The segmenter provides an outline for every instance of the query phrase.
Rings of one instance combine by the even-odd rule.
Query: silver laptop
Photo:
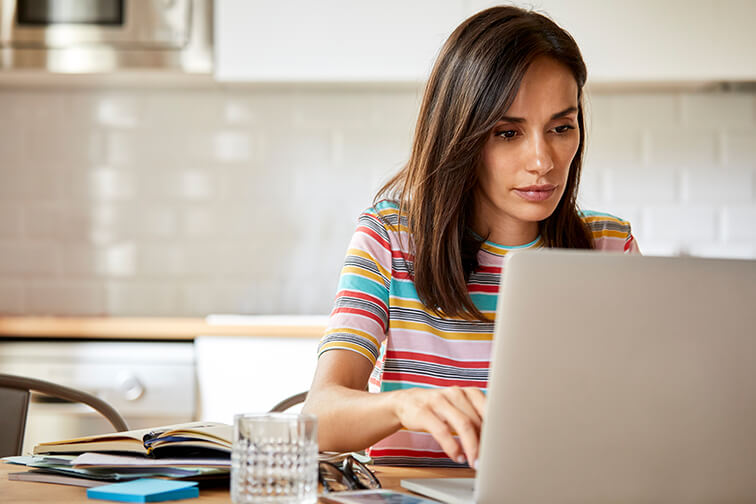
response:
[[[402,487],[450,503],[653,503],[756,502],[756,261],[644,257],[584,252],[547,250],[514,253],[508,260],[500,289],[486,415],[481,436],[481,455],[475,480],[402,480]]]

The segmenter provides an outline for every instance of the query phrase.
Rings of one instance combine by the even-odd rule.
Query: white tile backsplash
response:
[[[210,202],[216,197],[220,189],[219,176],[216,170],[205,168],[201,166],[194,167],[186,165],[180,170],[175,170],[171,168],[151,173],[147,177],[144,173],[139,175],[143,182],[140,188],[141,195],[144,200],[161,201],[173,200],[187,202]]]
[[[248,134],[241,131],[222,131],[215,134],[213,140],[213,148],[215,156],[219,161],[228,162],[246,162],[252,159],[253,146],[252,143],[257,138],[253,138]],[[259,146],[258,148],[253,150],[259,150]]]
[[[378,93],[374,93],[368,99],[370,106],[370,113],[376,126],[383,127],[399,134],[412,136],[414,129],[422,98],[422,92],[417,90],[388,90]]]
[[[217,97],[221,100],[219,108],[222,114],[222,118],[225,124],[252,127],[261,127],[265,129],[275,126],[281,129],[286,129],[294,127],[296,106],[295,101],[298,93],[293,90],[267,90],[263,92],[251,92],[240,90],[226,90]]]
[[[334,139],[334,168],[341,174],[355,174],[361,176],[367,173],[373,173],[389,175],[395,173],[408,160],[411,148],[411,131],[398,131],[382,127],[377,127],[366,130],[359,130],[347,129],[338,133]],[[370,147],[370,151],[366,151],[366,147]]]
[[[682,200],[690,204],[703,203],[731,204],[738,203],[747,204],[754,200],[753,189],[753,170],[745,169],[712,168],[706,169],[687,170],[683,175],[681,188]]]
[[[342,128],[349,130],[369,130],[375,126],[375,118],[371,113],[369,95],[363,92],[355,91],[344,91],[331,90],[318,93],[299,93],[295,96],[290,104],[293,112],[294,127],[304,129],[329,130],[333,124],[338,124]]]
[[[88,243],[63,244],[63,272],[66,277],[94,277],[131,278],[138,273],[136,265],[137,261],[136,246],[133,241],[124,241],[105,246],[95,247]]]
[[[66,202],[40,202],[26,201],[23,208],[22,223],[22,229],[23,235],[27,240],[50,239],[55,243],[61,242],[65,239],[75,238],[77,234],[72,232],[73,228],[70,218],[71,214]],[[79,237],[86,236],[85,229],[80,229]]]
[[[178,89],[176,90],[146,90],[135,92],[144,102],[144,108],[145,112],[143,125],[155,131],[164,132],[172,131],[177,132],[193,132],[200,128],[207,128],[210,132],[224,125],[224,96],[221,90],[206,91],[201,89]]]
[[[16,238],[20,236],[22,231],[22,211],[20,205],[9,204],[5,203],[0,203],[0,238]]]
[[[55,243],[17,241],[13,240],[3,240],[0,244],[0,274],[5,276],[14,275],[21,277],[28,276],[44,276],[57,277],[60,272],[60,255],[59,250]]]
[[[679,174],[675,169],[649,168],[644,168],[631,169],[610,169],[605,171],[603,175],[604,201],[615,202],[620,204],[635,203],[639,205],[660,204],[672,204],[679,200],[680,187]]]
[[[63,197],[65,190],[65,182],[67,175],[67,166],[60,162],[51,166],[45,164],[36,165],[26,159],[22,161],[4,160],[0,157],[0,200],[7,201],[29,202],[34,201],[46,201]],[[0,144],[7,140],[3,139]]]
[[[104,287],[101,282],[96,280],[86,281],[67,278],[61,279],[38,279],[30,280],[25,287],[24,306],[24,312],[28,314],[51,314],[89,316],[103,315],[107,313],[104,292]]]
[[[142,242],[136,248],[136,276],[146,278],[166,278],[171,279],[180,278],[190,273],[186,267],[184,257],[186,247],[181,244],[173,243],[156,242]]]
[[[612,127],[625,130],[632,129],[646,130],[650,127],[657,128],[661,127],[670,129],[681,126],[681,114],[682,108],[680,95],[673,93],[630,93],[610,95],[608,107]],[[603,102],[599,107],[604,107]]]
[[[590,128],[588,136],[587,149],[584,157],[586,165],[593,169],[603,170],[619,167],[629,168],[643,163],[645,156],[644,141],[641,130],[630,130],[626,127],[618,126],[603,126],[599,123],[594,122]]]
[[[70,193],[74,198],[86,200],[94,200],[115,201],[132,200],[136,198],[138,178],[136,174],[129,170],[98,167],[88,170],[84,168],[74,170],[70,179]]]
[[[695,94],[685,94],[681,97],[682,101],[683,121],[685,127],[693,129],[712,126],[733,127],[739,126],[746,127],[752,127],[754,123],[754,96],[750,94],[739,94],[725,95],[710,93],[699,93]]]
[[[723,150],[724,163],[730,166],[744,167],[756,169],[756,127],[749,129],[735,129],[724,131]]]
[[[209,205],[203,204],[184,207],[181,212],[180,219],[180,233],[184,235],[188,238],[207,239],[220,235],[220,229],[219,222],[223,222],[221,219],[222,213],[216,208]]]
[[[11,280],[0,276],[0,305],[2,308],[2,313],[10,315],[20,315],[24,313],[24,304],[23,300],[24,294],[23,286],[22,282],[15,280]]]
[[[3,184],[0,184],[0,194],[12,193],[11,189],[7,187],[7,180],[25,157],[26,141],[27,136],[21,129],[14,125],[11,118],[15,116],[7,113],[4,107],[2,115],[4,118],[0,124],[0,158],[2,162],[0,166]]]
[[[71,89],[49,90],[0,89],[0,274],[0,313],[12,314],[201,316],[211,312],[272,313],[327,313],[331,308],[341,264],[359,212],[371,204],[373,194],[408,158],[421,95],[417,89],[321,88],[262,89],[209,87],[197,89]],[[756,101],[752,92],[603,93],[588,96],[589,136],[580,202],[584,208],[606,211],[630,220],[643,253],[666,255],[681,253],[715,257],[756,257]]]
[[[115,95],[95,97],[92,104],[82,104],[77,107],[75,103],[73,108],[81,110],[89,109],[92,113],[91,117],[94,124],[101,126],[123,129],[134,129],[144,122],[144,102],[139,95],[119,94],[113,94]],[[85,95],[82,99],[91,99],[91,95]]]
[[[582,209],[590,210],[596,208],[603,208],[603,203],[605,200],[606,193],[603,187],[603,178],[606,173],[596,170],[587,169],[583,168],[581,176],[580,189],[578,204]]]
[[[725,206],[723,213],[723,236],[726,241],[731,241],[737,243],[756,243],[756,205],[750,204],[751,205],[729,206]]]
[[[719,136],[716,129],[710,128],[706,124],[688,128],[680,128],[660,129],[655,126],[651,129],[645,131],[649,146],[648,163],[656,166],[663,166],[687,168],[694,167],[706,168],[718,164],[720,160],[720,153]]]
[[[105,309],[107,313],[117,313],[124,316],[171,316],[181,311],[179,288],[174,283],[157,280],[148,281],[142,280],[119,280],[107,282],[104,289]]]
[[[682,250],[687,250],[690,244],[701,242],[712,242],[718,240],[718,211],[714,206],[702,207],[685,207],[680,205],[670,206],[660,206],[648,205],[643,210],[643,226],[640,230],[636,225],[635,230],[642,244],[657,241],[661,243],[668,242],[678,244]]]

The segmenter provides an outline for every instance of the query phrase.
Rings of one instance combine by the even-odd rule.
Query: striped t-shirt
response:
[[[540,238],[520,247],[507,247],[486,241],[478,252],[478,268],[469,276],[468,289],[474,304],[491,322],[474,321],[439,316],[420,302],[410,272],[409,264],[412,260],[406,216],[400,218],[397,203],[383,200],[362,214],[347,253],[327,330],[320,343],[319,354],[334,349],[349,350],[362,355],[375,366],[368,385],[371,392],[389,391],[415,387],[474,386],[486,391],[499,283],[506,254],[511,250],[543,247]],[[430,434],[402,429],[371,446],[367,451],[377,464],[408,465],[460,466],[447,456]],[[639,253],[628,222],[608,214],[585,211],[581,215],[592,231],[596,250]]]

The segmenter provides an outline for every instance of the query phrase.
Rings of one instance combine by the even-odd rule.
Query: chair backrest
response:
[[[30,394],[33,391],[68,401],[84,403],[103,415],[113,426],[116,431],[128,431],[127,423],[119,413],[111,406],[100,398],[84,392],[47,381],[7,374],[0,374],[0,405],[3,413],[0,417],[0,456],[21,455]]]
[[[278,413],[283,412],[296,405],[304,402],[307,396],[308,390],[300,393],[290,396],[276,404],[269,412],[272,413]]]

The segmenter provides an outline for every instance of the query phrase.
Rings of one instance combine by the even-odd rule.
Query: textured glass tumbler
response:
[[[318,473],[317,419],[312,415],[270,413],[266,414],[240,414],[235,416],[231,474],[231,496],[233,504],[276,504],[313,503],[317,502]]]

